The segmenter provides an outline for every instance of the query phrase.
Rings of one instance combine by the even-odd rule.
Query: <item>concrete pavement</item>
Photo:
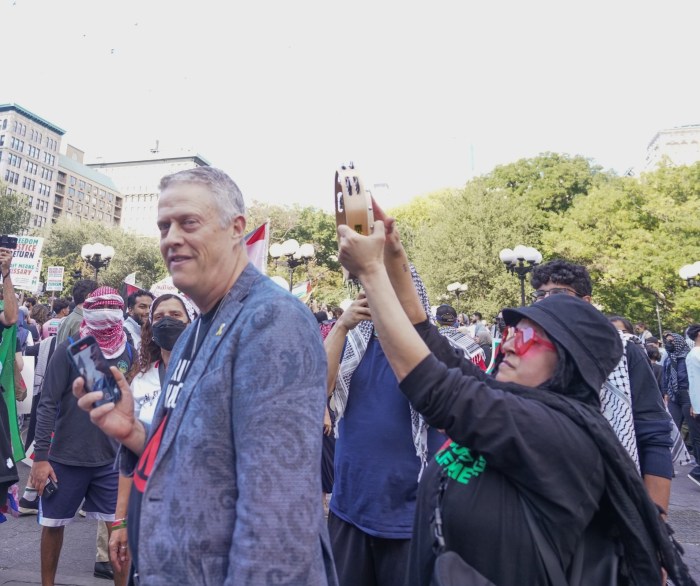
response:
[[[11,518],[0,526],[0,586],[24,586],[40,584],[40,558],[39,554],[40,528],[34,515],[15,519]],[[695,579],[700,583],[700,488],[686,477],[691,467],[677,468],[677,475],[672,484],[671,504],[669,508],[669,520],[675,532],[675,536],[685,549],[685,559]],[[105,586],[112,583],[107,580],[94,578],[96,522],[79,518],[66,528],[63,549],[59,564],[56,584],[79,586]],[[22,488],[28,475],[28,467],[19,463]]]

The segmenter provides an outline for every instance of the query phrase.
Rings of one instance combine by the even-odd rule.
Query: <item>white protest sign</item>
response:
[[[63,291],[64,267],[62,266],[51,266],[47,268],[47,272],[46,291]]]
[[[44,239],[40,237],[23,236],[19,236],[16,250],[14,251],[11,269],[12,281],[15,289],[20,289],[32,292],[36,291],[38,284],[38,270],[40,267],[40,257]]]

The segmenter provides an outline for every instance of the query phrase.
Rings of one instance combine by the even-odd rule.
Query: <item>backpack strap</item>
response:
[[[559,558],[544,534],[536,519],[531,506],[527,500],[520,493],[520,499],[522,503],[522,507],[536,548],[544,566],[551,586],[567,586],[569,583],[566,577]]]

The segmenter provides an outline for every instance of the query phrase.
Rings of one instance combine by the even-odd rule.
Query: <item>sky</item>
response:
[[[488,1],[293,1],[238,2],[162,0],[0,0],[0,15],[4,52],[0,103],[16,103],[68,131],[62,140],[86,151],[86,162],[140,159],[158,143],[162,155],[197,153],[229,173],[240,187],[247,202],[312,205],[332,212],[334,172],[342,164],[353,161],[367,186],[388,184],[378,191],[384,208],[406,203],[413,197],[448,187],[457,187],[499,165],[548,151],[582,155],[620,174],[643,162],[646,146],[659,129],[700,123],[700,45],[697,41],[700,4],[694,1]]]

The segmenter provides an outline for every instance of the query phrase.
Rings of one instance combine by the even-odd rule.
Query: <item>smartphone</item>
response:
[[[43,498],[48,498],[52,496],[58,489],[58,485],[49,477],[44,487],[43,494],[42,493]]]
[[[93,336],[88,336],[70,345],[67,350],[70,358],[75,367],[84,381],[86,392],[103,391],[103,398],[93,403],[95,407],[111,402],[118,402],[121,398],[121,393],[113,376],[109,369],[109,365],[96,341]]]
[[[5,235],[0,235],[0,248],[3,248],[15,250],[17,247],[18,238],[16,237]]]

